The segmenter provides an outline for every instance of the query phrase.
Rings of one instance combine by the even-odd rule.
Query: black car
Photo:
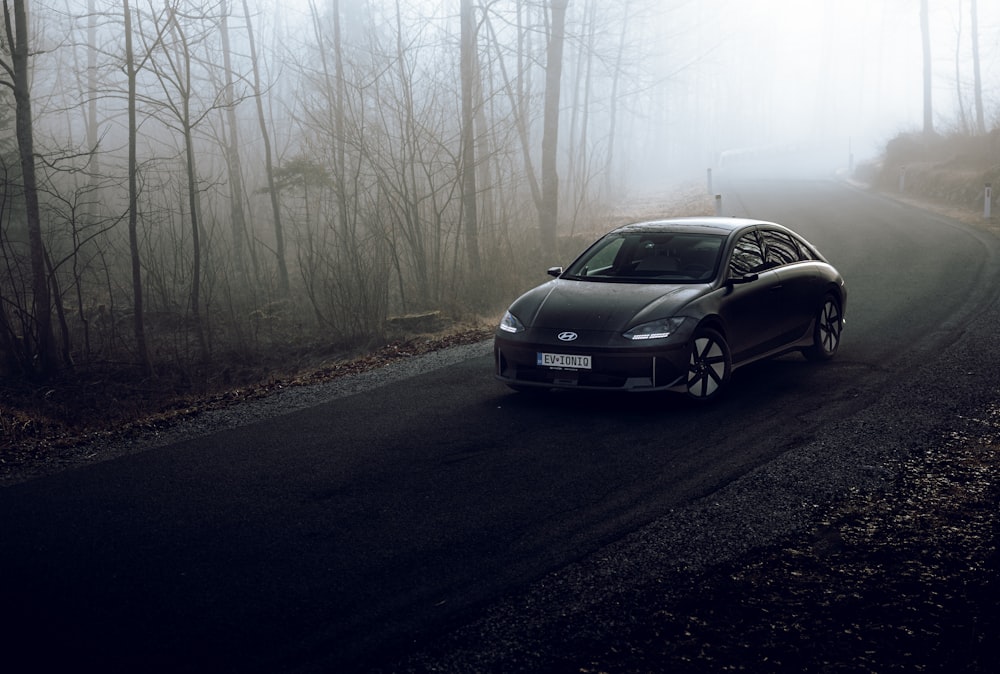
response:
[[[556,388],[637,391],[678,391],[698,400],[709,400],[722,393],[734,369],[757,360],[799,350],[809,359],[826,360],[837,354],[844,322],[847,292],[843,278],[808,241],[782,225],[749,219],[697,217],[635,223],[613,230],[594,243],[565,270],[558,266],[547,271],[556,278],[518,297],[503,317],[494,337],[496,378],[517,390]]]

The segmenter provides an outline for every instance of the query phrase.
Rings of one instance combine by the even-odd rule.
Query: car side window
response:
[[[793,234],[791,237],[799,252],[799,260],[804,261],[815,260],[816,258],[814,254],[810,249],[809,245],[804,242],[801,238]]]
[[[755,232],[749,232],[741,237],[736,244],[729,265],[729,276],[737,278],[761,271],[765,266],[762,250]]]
[[[800,249],[791,237],[781,232],[765,230],[762,234],[766,252],[766,263],[768,268],[777,267],[802,260]]]

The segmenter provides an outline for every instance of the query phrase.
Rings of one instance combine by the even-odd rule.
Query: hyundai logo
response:
[[[558,334],[557,336],[559,340],[568,342],[569,341],[573,341],[578,338],[578,334],[574,332],[570,331],[565,331]]]

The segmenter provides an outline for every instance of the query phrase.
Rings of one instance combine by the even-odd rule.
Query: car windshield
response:
[[[597,242],[568,267],[563,277],[581,280],[620,282],[674,283],[704,283],[714,278],[724,237],[716,234],[663,232],[622,232],[608,235]]]

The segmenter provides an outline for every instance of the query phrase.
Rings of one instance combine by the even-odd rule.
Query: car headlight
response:
[[[507,311],[503,317],[499,325],[500,330],[511,333],[518,333],[524,331],[525,327],[516,316]]]
[[[630,340],[642,340],[663,339],[669,337],[678,331],[685,320],[684,317],[673,317],[675,318],[662,319],[642,324],[634,327],[623,334],[624,337]]]

